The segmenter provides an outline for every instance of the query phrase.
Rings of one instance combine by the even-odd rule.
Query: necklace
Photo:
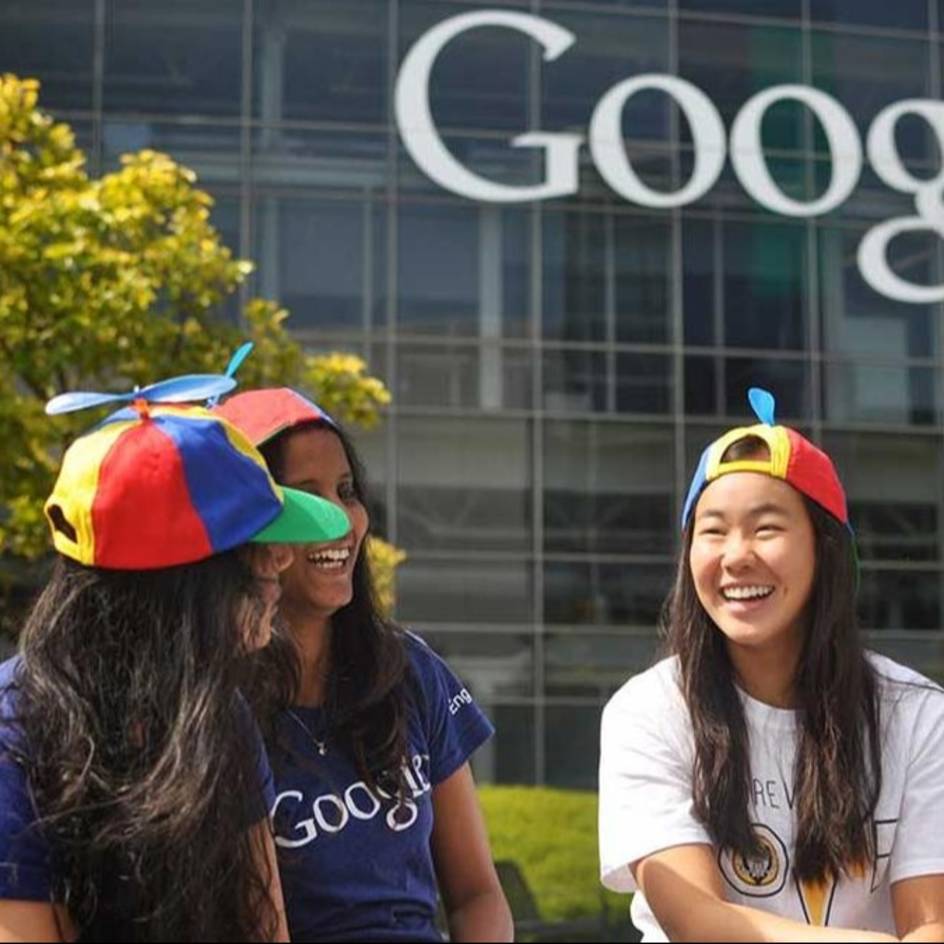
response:
[[[286,709],[287,712],[296,723],[302,728],[317,747],[320,756],[325,756],[327,753],[327,745],[326,741],[316,737],[307,724],[302,721],[294,711],[290,709]]]

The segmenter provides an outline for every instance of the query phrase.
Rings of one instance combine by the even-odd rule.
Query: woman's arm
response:
[[[724,900],[723,881],[710,846],[703,845],[676,846],[651,855],[636,864],[632,872],[656,918],[671,941],[709,941],[732,942],[773,941],[818,942],[890,942],[898,939],[886,934],[849,929],[813,926],[756,909],[732,904]]]
[[[446,909],[451,941],[455,942],[478,941],[513,941],[512,917],[493,864],[485,825],[480,809],[470,768],[467,762],[444,781],[434,787],[432,794],[434,821],[431,846],[438,879]]]
[[[898,932],[904,942],[937,942],[944,941],[944,874],[908,878],[892,885],[892,903]]]
[[[268,901],[277,920],[275,927],[268,930],[260,928],[260,940],[269,940],[279,942],[286,942],[290,941],[288,930],[275,846],[269,819],[266,818],[257,823],[251,830],[253,848],[259,874],[267,889]]]
[[[5,899],[0,901],[0,942],[58,942],[67,940],[58,922],[54,906],[49,902],[22,901]]]

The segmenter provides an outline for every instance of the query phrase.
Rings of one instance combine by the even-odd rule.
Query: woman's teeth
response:
[[[328,570],[340,570],[345,566],[351,555],[350,549],[331,549],[308,553],[307,558],[308,561],[321,569]]]
[[[722,594],[726,600],[737,601],[760,599],[769,596],[775,589],[771,586],[748,586],[744,587],[730,587],[722,589]]]

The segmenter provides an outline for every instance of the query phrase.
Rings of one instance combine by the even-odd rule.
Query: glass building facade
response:
[[[728,127],[748,97],[774,84],[799,83],[827,91],[846,107],[863,137],[876,114],[892,101],[941,98],[944,0],[626,0],[460,3],[449,0],[5,0],[0,7],[0,70],[41,78],[44,105],[73,125],[96,173],[115,167],[122,152],[161,149],[195,170],[216,201],[215,222],[235,251],[258,262],[248,293],[278,298],[291,310],[291,329],[310,349],[359,351],[394,394],[381,429],[358,437],[373,482],[376,528],[410,554],[400,571],[398,618],[424,635],[466,679],[497,725],[498,736],[477,762],[483,780],[595,787],[599,708],[627,676],[655,658],[659,608],[671,582],[680,504],[700,450],[718,431],[746,418],[745,390],[754,383],[777,393],[781,416],[827,446],[847,483],[862,559],[861,615],[874,647],[934,675],[944,675],[942,305],[894,302],[867,286],[855,262],[859,240],[875,222],[913,214],[913,199],[886,186],[867,164],[851,198],[827,215],[807,219],[774,215],[747,196],[728,163],[714,188],[684,209],[648,210],[613,193],[582,148],[579,192],[570,198],[519,204],[480,204],[445,191],[422,173],[406,151],[393,118],[393,89],[401,59],[419,37],[450,16],[488,8],[534,13],[569,29],[578,41],[554,63],[542,62],[538,45],[517,31],[490,28],[471,31],[444,49],[432,72],[431,112],[451,153],[484,178],[518,184],[542,180],[540,154],[508,146],[510,138],[530,129],[585,133],[595,105],[613,84],[642,72],[683,76],[708,94]],[[624,114],[625,148],[642,180],[669,192],[689,178],[694,158],[690,130],[668,97],[652,92],[633,97]],[[812,199],[828,186],[831,162],[822,130],[806,108],[786,101],[771,108],[762,125],[764,152],[777,186],[796,199]],[[916,232],[890,243],[893,270],[917,284],[943,281],[941,238]],[[910,116],[897,127],[896,146],[911,174],[933,179],[943,159],[928,125]]]

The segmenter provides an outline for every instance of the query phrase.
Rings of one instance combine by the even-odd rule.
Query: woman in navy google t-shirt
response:
[[[281,609],[290,637],[264,651],[257,672],[257,691],[250,693],[264,724],[276,785],[274,824],[289,928],[293,940],[442,940],[434,920],[441,891],[452,941],[512,940],[512,919],[495,870],[467,759],[494,731],[465,687],[421,639],[379,618],[374,605],[364,545],[369,526],[362,472],[347,437],[330,417],[301,395],[285,388],[243,392],[217,408],[264,453],[276,480],[341,504],[353,524],[349,536],[332,544],[298,547],[294,564],[283,573]]]

